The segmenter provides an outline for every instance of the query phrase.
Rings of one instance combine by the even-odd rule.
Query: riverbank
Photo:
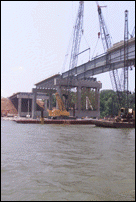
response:
[[[34,120],[31,118],[21,117],[15,116],[13,117],[1,117],[1,120],[13,121],[20,120]],[[36,120],[41,120],[39,119],[38,119]]]

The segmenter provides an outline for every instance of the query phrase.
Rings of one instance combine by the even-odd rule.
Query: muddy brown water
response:
[[[4,201],[135,201],[135,129],[125,129],[103,128],[97,127],[93,125],[62,125],[18,124],[13,121],[8,121],[2,120],[1,123],[1,200]]]

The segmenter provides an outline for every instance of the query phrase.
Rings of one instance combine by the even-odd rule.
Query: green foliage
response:
[[[70,107],[73,107],[73,104],[75,104],[77,99],[77,94],[75,92],[71,92],[70,95]]]
[[[100,114],[101,118],[105,117],[106,116],[117,116],[120,109],[122,107],[126,107],[124,105],[124,99],[122,98],[120,105],[120,108],[119,107],[117,96],[117,93],[112,90],[103,90],[101,91],[100,92]],[[85,106],[86,100],[86,96],[88,96],[89,100],[90,100],[93,107],[93,110],[95,110],[95,92],[90,90],[90,91],[83,89],[81,93],[81,97],[82,109],[84,109],[87,107]],[[132,108],[134,111],[135,109],[135,92],[128,94],[129,109],[130,108]],[[72,92],[68,95],[70,96],[69,101],[69,107],[71,108],[77,101],[77,94],[76,92]],[[53,98],[53,107],[57,106],[56,105],[56,98],[54,93]],[[66,108],[66,104],[65,99],[62,98],[63,102]],[[62,90],[62,94],[66,92],[65,91],[63,92]],[[123,95],[121,96],[123,97]]]
[[[52,96],[52,106],[55,107],[56,107],[56,97],[54,93]]]
[[[81,93],[81,106],[82,110],[85,110],[86,108],[86,97],[88,97],[91,105],[92,105],[92,106],[95,111],[95,91],[91,90],[92,89],[82,88]]]
[[[129,107],[133,109],[134,111],[135,109],[135,93],[131,93],[133,94],[129,94]]]
[[[116,116],[118,115],[119,107],[117,100],[117,93],[112,90],[102,90],[100,93],[100,112],[101,118],[105,117],[106,116]],[[128,96],[129,108],[133,108],[131,109],[135,110],[135,93],[130,94]],[[124,107],[123,105],[124,103],[123,98],[122,101],[120,104],[123,108]]]

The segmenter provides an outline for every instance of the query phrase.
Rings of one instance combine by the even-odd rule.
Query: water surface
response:
[[[4,201],[74,201],[135,201],[135,129],[117,129],[96,127],[93,125],[62,125],[18,124],[13,121],[6,121],[2,120],[1,125],[1,200]]]

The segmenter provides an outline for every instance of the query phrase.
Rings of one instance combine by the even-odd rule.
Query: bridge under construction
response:
[[[83,79],[92,76],[110,71],[114,69],[119,69],[124,67],[124,41],[122,41],[117,43],[116,43],[105,53],[101,55],[97,56],[90,61],[86,63],[69,70],[63,73],[62,72],[62,77],[66,79],[69,75],[76,76],[77,79]],[[128,61],[128,66],[135,66],[135,38],[131,38],[128,42],[128,58],[127,63]]]
[[[31,115],[34,120],[37,117],[36,102],[37,97],[39,93],[46,96],[42,98],[45,100],[45,105],[44,116],[47,116],[47,107],[50,111],[53,107],[53,96],[57,91],[60,97],[64,103],[65,107],[70,114],[70,116],[80,117],[91,117],[100,118],[100,90],[102,87],[102,83],[96,80],[93,76],[101,73],[110,72],[111,81],[113,86],[113,90],[117,91],[118,95],[118,102],[120,101],[121,97],[119,92],[124,91],[126,95],[126,100],[124,104],[128,107],[127,104],[128,82],[128,71],[129,67],[135,66],[135,41],[134,32],[129,40],[128,32],[128,10],[125,11],[125,21],[124,36],[124,40],[112,45],[109,33],[107,28],[105,24],[104,18],[102,14],[101,6],[96,1],[100,26],[100,35],[103,43],[104,53],[96,57],[92,58],[92,60],[84,64],[77,66],[78,57],[81,38],[83,30],[83,25],[84,1],[79,1],[79,7],[76,22],[73,32],[73,38],[71,54],[69,66],[69,70],[64,72],[61,74],[57,74],[35,84],[36,87],[32,89],[32,93],[28,100],[31,99],[31,111],[32,111]],[[123,84],[120,83],[120,81],[117,70],[123,68]],[[21,115],[21,97],[19,97],[18,103],[18,108]],[[56,109],[59,109],[59,105],[56,101]]]

